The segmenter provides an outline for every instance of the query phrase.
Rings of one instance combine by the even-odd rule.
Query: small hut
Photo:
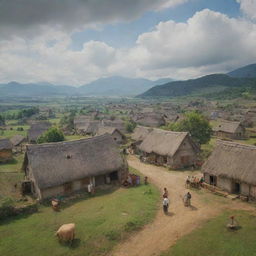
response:
[[[28,142],[31,143],[36,143],[38,138],[51,127],[51,123],[47,122],[35,122],[37,123],[32,123],[29,130],[28,131]]]
[[[106,127],[112,127],[117,128],[120,132],[125,133],[126,131],[125,123],[124,121],[120,119],[108,120],[107,121],[106,119],[102,121],[102,125]]]
[[[216,186],[230,193],[240,194],[244,196],[248,196],[255,199],[256,197],[256,146],[242,144],[231,142],[219,140],[218,139],[216,147],[208,159],[202,167],[202,171],[204,175],[205,182],[211,185]]]
[[[214,135],[218,137],[224,138],[237,139],[241,139],[245,137],[245,129],[241,122],[222,121],[222,122],[217,125],[217,126],[213,128]]]
[[[14,153],[15,152],[23,152],[25,150],[25,146],[26,138],[24,136],[20,135],[17,135],[13,136],[10,140],[13,146]]]
[[[27,178],[30,182],[31,191],[37,198],[42,199],[58,195],[67,195],[76,191],[87,189],[88,184],[92,183],[96,186],[102,185],[113,182],[117,182],[121,183],[127,176],[128,171],[126,162],[122,157],[119,152],[117,145],[109,134],[105,134],[103,135],[81,140],[42,144],[36,145],[27,145],[27,150],[24,158],[23,169]]]
[[[0,163],[4,163],[9,161],[13,159],[12,148],[13,148],[12,144],[9,139],[0,139]]]
[[[159,129],[153,129],[153,131],[149,133],[143,141],[138,147],[141,152],[143,159],[147,162],[159,165],[164,165],[174,169],[178,169],[191,166],[195,166],[197,162],[197,155],[200,150],[198,146],[194,143],[190,136],[187,132],[177,132],[167,131]]]
[[[126,141],[126,136],[120,131],[118,129],[114,127],[99,127],[99,128],[96,135],[102,135],[107,133],[111,135],[115,142],[119,144],[124,144]]]
[[[154,127],[159,127],[165,125],[165,116],[161,114],[154,112],[150,112],[146,113],[140,113],[133,118],[134,121],[138,124],[143,126]]]

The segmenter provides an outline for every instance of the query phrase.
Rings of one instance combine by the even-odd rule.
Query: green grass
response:
[[[255,226],[256,216],[244,211],[236,211],[234,212],[226,212],[216,218],[209,221],[202,226],[202,227],[180,239],[168,252],[162,254],[162,256],[217,256],[215,255],[224,256],[256,256],[256,246],[255,241],[256,231]],[[227,230],[226,226],[229,221],[229,217],[232,215],[235,215],[236,219],[241,227],[242,228],[236,231],[231,231]]]
[[[14,156],[13,160],[7,163],[1,163],[0,166],[0,173],[3,172],[20,172],[21,170],[22,165],[24,157],[24,154],[19,154]]]
[[[18,134],[26,137],[27,135],[27,131],[29,128],[29,126],[27,125],[13,125],[7,128],[9,130],[6,130],[0,131],[0,139],[3,138],[10,138],[14,136],[14,135],[18,135]],[[23,128],[23,131],[17,131],[18,126]],[[12,130],[10,130],[10,127],[12,127]]]
[[[67,255],[71,256],[90,255],[96,256],[105,255],[122,239],[126,238],[128,234],[140,228],[154,218],[157,208],[157,204],[159,197],[159,193],[157,189],[151,185],[143,185],[130,189],[118,188],[115,190],[100,192],[95,197],[89,198],[86,196],[82,199],[70,202],[59,212],[54,212],[50,207],[44,206],[40,207],[39,213],[27,216],[13,218],[5,221],[0,226],[0,255],[11,256],[19,256],[32,255],[43,256],[47,255],[56,256]],[[61,224],[73,222],[76,224],[76,238],[72,246],[65,244],[60,244],[54,234]]]

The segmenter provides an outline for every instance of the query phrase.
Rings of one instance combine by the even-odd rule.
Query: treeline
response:
[[[13,112],[6,112],[1,114],[2,118],[5,120],[18,120],[31,117],[32,116],[39,113],[39,108],[37,107],[31,107],[33,108],[24,109]]]

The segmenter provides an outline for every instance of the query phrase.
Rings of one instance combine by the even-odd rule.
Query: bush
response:
[[[55,127],[53,127],[49,129],[38,138],[37,142],[38,144],[50,142],[57,142],[64,141],[65,139],[64,135],[62,131]]]
[[[132,133],[136,127],[136,123],[134,121],[130,120],[131,121],[127,121],[125,124],[125,127],[127,132]]]

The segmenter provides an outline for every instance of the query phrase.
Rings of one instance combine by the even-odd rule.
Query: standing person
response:
[[[89,195],[93,194],[92,193],[92,184],[90,182],[87,187]]]
[[[169,199],[166,197],[164,197],[163,202],[163,210],[166,215],[168,213],[169,203]]]
[[[166,189],[168,188],[164,188],[163,197],[163,198],[167,197],[168,199],[169,194],[168,190]]]
[[[144,178],[144,184],[147,185],[148,185],[148,177],[146,175]]]
[[[191,201],[192,195],[191,196],[190,192],[187,192],[184,196],[183,200],[184,202],[184,206],[188,207],[189,206],[191,205]]]

